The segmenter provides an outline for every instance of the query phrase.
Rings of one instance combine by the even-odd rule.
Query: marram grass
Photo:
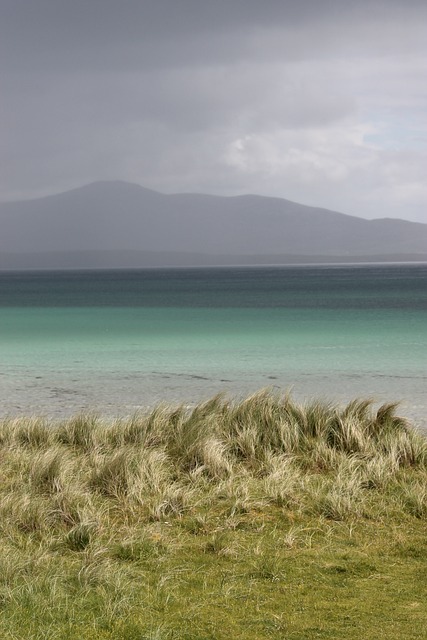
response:
[[[396,405],[385,405],[375,410],[371,401],[356,400],[341,408],[315,401],[301,407],[291,399],[262,391],[239,403],[217,397],[194,408],[158,406],[152,413],[107,423],[93,416],[79,416],[58,424],[35,418],[9,419],[0,423],[0,637],[6,639],[104,640],[183,639],[201,640],[284,638],[294,640],[317,638],[410,639],[427,638],[427,440],[398,415]]]

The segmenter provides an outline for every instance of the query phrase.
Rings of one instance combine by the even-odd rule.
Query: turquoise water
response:
[[[377,401],[402,399],[403,410],[421,425],[426,425],[427,299],[427,265],[389,266],[361,266],[193,269],[161,269],[124,271],[35,273],[0,273],[0,366],[1,414],[35,413],[54,416],[66,415],[90,408],[107,415],[129,413],[160,401],[193,403],[221,391],[240,396],[265,386],[290,390],[300,399],[316,396],[342,401],[358,395],[373,396]]]

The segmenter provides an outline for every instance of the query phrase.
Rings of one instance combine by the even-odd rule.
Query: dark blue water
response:
[[[277,307],[296,308],[388,308],[427,309],[426,285],[427,265],[394,265],[390,266],[321,266],[242,268],[208,268],[40,272],[0,272],[0,306],[9,307],[33,306],[52,307],[188,307],[219,308],[236,307],[273,308]]]

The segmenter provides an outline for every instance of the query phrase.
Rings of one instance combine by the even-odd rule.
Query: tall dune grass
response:
[[[290,398],[262,391],[238,403],[219,396],[193,408],[159,406],[148,414],[107,422],[92,415],[83,415],[58,423],[28,417],[0,422],[0,565],[0,602],[13,608],[22,597],[31,611],[47,598],[53,579],[65,599],[74,591],[102,601],[102,614],[105,624],[115,628],[112,621],[132,608],[132,585],[136,575],[148,581],[149,597],[165,610],[180,598],[179,573],[161,583],[153,584],[153,577],[171,553],[181,554],[185,564],[186,536],[201,541],[197,549],[202,565],[210,562],[209,557],[246,559],[248,580],[281,581],[287,572],[283,554],[314,545],[320,531],[325,539],[329,527],[353,527],[356,522],[420,522],[427,519],[427,440],[397,414],[397,405],[386,404],[376,409],[371,400],[355,400],[343,407],[315,401],[302,405]],[[6,625],[3,637],[19,637]],[[55,574],[54,564],[59,557],[65,565]],[[82,637],[110,637],[99,632]],[[132,567],[142,567],[140,575]]]
[[[262,391],[236,404],[218,396],[192,409],[183,407],[159,407],[147,415],[135,415],[128,419],[107,423],[93,416],[81,415],[56,425],[39,419],[16,419],[0,424],[3,491],[13,491],[23,497],[43,498],[47,508],[60,496],[73,496],[77,503],[88,497],[120,504],[120,508],[142,509],[159,497],[182,491],[187,494],[187,508],[194,508],[202,501],[210,501],[226,480],[231,487],[246,485],[248,502],[261,500],[291,503],[303,510],[312,508],[313,498],[320,509],[319,492],[340,494],[348,502],[347,515],[358,512],[370,491],[384,492],[388,486],[405,484],[408,468],[423,476],[427,468],[427,443],[425,438],[410,427],[406,420],[396,415],[396,405],[388,404],[375,409],[371,400],[354,400],[342,408],[317,401],[300,406],[287,396],[283,397]]]

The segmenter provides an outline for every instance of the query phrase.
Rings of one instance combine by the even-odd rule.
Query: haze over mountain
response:
[[[369,220],[336,212],[295,203],[285,199],[251,195],[227,197],[198,194],[164,194],[130,183],[116,182],[98,182],[60,194],[39,199],[0,204],[0,268],[63,268],[120,267],[185,265],[256,264],[299,262],[405,260],[427,260],[427,225],[395,219]]]

